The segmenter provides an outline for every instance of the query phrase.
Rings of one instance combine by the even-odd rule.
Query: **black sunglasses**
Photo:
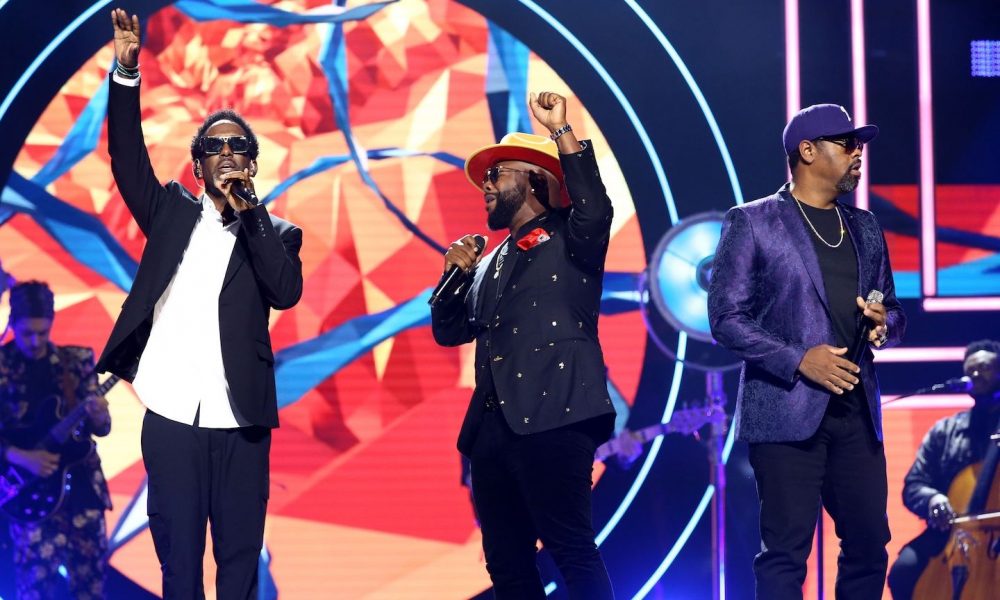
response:
[[[221,153],[225,145],[228,145],[232,153],[237,154],[247,154],[250,150],[250,140],[245,136],[227,136],[223,137],[209,136],[201,137],[200,144],[200,148],[203,155],[215,155]]]
[[[530,173],[530,171],[515,169],[507,167],[495,166],[489,168],[485,170],[482,180],[484,186],[487,181],[495,185],[499,178],[500,174],[504,171],[524,173]]]
[[[859,148],[862,148],[864,144],[857,136],[851,135],[846,136],[841,136],[821,137],[816,138],[812,141],[824,141],[836,144],[844,148],[847,152],[852,153]]]

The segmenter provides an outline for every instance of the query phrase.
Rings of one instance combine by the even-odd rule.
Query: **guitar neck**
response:
[[[662,435],[672,433],[678,429],[671,423],[660,423],[640,429],[634,433],[644,444]]]
[[[615,454],[632,455],[635,444],[641,446],[665,434],[678,433],[689,434],[697,432],[699,428],[709,424],[725,423],[726,414],[722,405],[714,404],[706,407],[683,409],[675,412],[671,421],[664,423],[659,423],[636,430],[623,432],[630,439],[623,442],[619,436],[599,446],[595,454],[596,459],[602,461]]]
[[[60,444],[67,440],[72,433],[77,424],[86,417],[86,401],[75,407],[69,414],[52,427],[47,437]]]
[[[108,379],[101,383],[97,388],[95,393],[98,397],[103,396],[120,381],[120,377],[116,375],[111,375]]]
[[[48,437],[58,443],[63,443],[72,433],[77,424],[85,418],[87,405],[90,401],[89,400],[79,404],[68,414],[50,429]],[[99,385],[95,391],[95,395],[99,397],[104,395],[121,379],[117,376],[113,375]]]
[[[644,444],[652,440],[661,435],[674,432],[678,429],[670,423],[662,423],[654,425],[632,432],[633,437]],[[596,460],[603,461],[609,457],[619,452],[618,440],[613,439],[598,447],[595,456]]]

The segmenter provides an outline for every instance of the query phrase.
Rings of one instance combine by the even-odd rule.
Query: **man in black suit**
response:
[[[498,599],[534,600],[546,597],[535,563],[538,538],[551,553],[564,578],[571,598],[605,599],[613,597],[610,581],[594,539],[591,510],[592,468],[596,447],[611,435],[615,413],[607,389],[597,327],[604,264],[610,236],[613,209],[600,177],[592,147],[576,138],[566,120],[566,99],[550,91],[531,96],[530,107],[535,118],[552,133],[549,138],[515,132],[473,154],[466,162],[466,176],[484,194],[488,227],[495,231],[505,229],[511,234],[480,262],[473,235],[453,243],[445,255],[445,272],[455,264],[467,274],[461,288],[432,305],[432,328],[437,343],[450,347],[476,340],[476,386],[458,439],[458,449],[471,459],[472,491],[481,526],[487,567]]]
[[[219,111],[206,118],[191,144],[194,175],[205,183],[200,199],[173,181],[163,186],[156,180],[143,139],[140,117],[138,57],[140,43],[138,18],[118,9],[112,12],[117,67],[110,83],[108,134],[113,174],[124,201],[147,240],[135,280],[97,366],[131,381],[146,410],[142,433],[142,453],[148,476],[147,510],[154,543],[163,572],[163,598],[203,598],[202,565],[207,521],[211,520],[218,599],[256,598],[258,556],[261,549],[269,485],[270,430],[278,425],[273,359],[268,329],[269,311],[294,307],[302,294],[301,229],[268,213],[255,197],[252,178],[256,172],[257,140],[248,124],[234,111]]]

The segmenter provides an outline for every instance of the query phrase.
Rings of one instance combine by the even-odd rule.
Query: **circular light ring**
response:
[[[696,340],[709,343],[713,342],[709,325],[707,305],[707,285],[716,248],[721,235],[723,213],[714,211],[699,214],[688,218],[669,230],[656,245],[648,268],[650,275],[650,290],[653,303],[663,318],[678,331],[683,331]]]
[[[707,104],[703,99],[692,77],[683,69],[686,75],[685,79],[706,112],[706,116],[723,154],[723,159],[733,187],[736,205],[742,202],[741,195],[733,166],[730,160],[721,135],[711,115],[707,110]],[[673,406],[676,401],[679,384],[683,368],[683,363],[679,362],[675,367],[677,368],[672,382],[671,389],[668,400],[665,407],[665,420],[669,419],[669,415],[672,411]],[[668,213],[674,213],[669,216],[676,218],[676,213],[671,210],[672,206],[672,198],[669,191],[669,186],[665,186],[665,178],[661,178],[660,181],[666,201]],[[650,22],[648,18],[644,20],[646,24],[654,34],[659,34],[658,39],[662,38],[662,32]],[[677,64],[679,59],[675,52],[672,52],[672,47],[664,46],[673,61],[679,68],[684,66]],[[621,517],[631,503],[631,497],[627,501],[623,501],[619,509],[618,519]],[[618,520],[617,518],[606,524],[604,535],[609,534]],[[651,465],[655,460],[656,453],[652,452],[648,454],[644,463]],[[91,8],[102,7],[107,4],[104,0],[96,0],[91,4]],[[677,540],[677,544],[671,554],[676,555],[686,538]],[[683,345],[684,334],[682,333],[678,345],[678,354],[683,354]],[[701,515],[697,510],[692,516],[694,521]],[[633,493],[641,486],[642,482],[638,480],[638,485],[633,487]],[[53,40],[53,46],[57,45],[65,39]],[[521,0],[523,4],[528,4],[536,6],[534,2]],[[636,7],[632,2],[628,2],[633,11],[637,12]],[[8,94],[11,100],[18,95],[16,92],[13,94]],[[170,2],[155,2],[155,4],[170,4]],[[662,572],[660,572],[654,575],[658,579]],[[72,30],[73,34],[79,33]],[[4,104],[8,103],[6,98]],[[663,43],[663,39],[659,40]]]

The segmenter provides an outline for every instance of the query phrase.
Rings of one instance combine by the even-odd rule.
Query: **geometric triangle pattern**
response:
[[[488,586],[475,524],[454,442],[471,391],[472,347],[441,348],[430,337],[423,298],[441,274],[441,249],[467,233],[487,233],[481,196],[461,172],[462,159],[509,130],[534,128],[522,103],[525,90],[553,89],[570,97],[568,118],[580,136],[591,139],[616,208],[601,329],[607,367],[626,402],[634,397],[645,352],[645,330],[629,287],[646,265],[643,243],[629,191],[605,138],[581,102],[543,60],[473,10],[450,0],[359,4],[346,8],[378,7],[367,14],[332,25],[327,0],[185,2],[145,18],[141,92],[145,141],[159,180],[175,180],[196,192],[187,144],[206,113],[228,106],[237,110],[253,125],[261,146],[255,185],[273,213],[302,226],[303,298],[295,308],[271,314],[270,332],[275,353],[287,368],[310,341],[337,338],[344,352],[337,362],[308,368],[280,413],[282,426],[273,435],[269,512],[261,587],[293,597],[322,597],[342,588],[346,597],[387,597],[418,586],[434,598],[469,598]],[[0,259],[15,279],[46,279],[57,294],[53,340],[101,349],[118,312],[145,241],[125,207],[110,174],[106,139],[97,108],[113,56],[109,42],[68,79],[32,129],[13,166],[19,177],[46,194],[42,211],[13,211],[0,229]],[[109,515],[114,567],[148,590],[159,592],[159,571],[145,522],[145,486],[139,446],[142,406],[127,385],[109,395],[114,427],[99,444],[117,509]],[[229,5],[243,7],[227,20],[216,20],[210,12]],[[82,238],[97,251],[82,254],[73,245]],[[59,233],[87,231],[87,239]],[[503,240],[494,233],[490,248]]]

